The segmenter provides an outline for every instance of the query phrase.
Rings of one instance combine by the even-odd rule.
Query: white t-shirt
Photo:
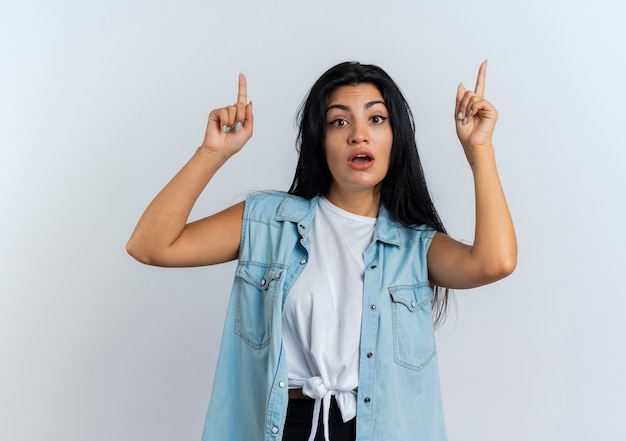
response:
[[[286,299],[283,320],[283,337],[287,359],[289,388],[303,388],[303,392],[317,400],[313,426],[315,430],[320,404],[324,405],[325,430],[331,395],[335,395],[344,420],[348,421],[356,415],[356,395],[354,391],[358,386],[359,351],[362,309],[363,283],[365,267],[363,257],[364,252],[371,243],[377,218],[356,215],[336,207],[324,198],[320,198],[309,238],[311,243],[308,263]]]

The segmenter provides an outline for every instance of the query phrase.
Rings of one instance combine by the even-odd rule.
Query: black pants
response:
[[[283,441],[307,441],[311,431],[311,425],[313,416],[314,400],[310,399],[290,399],[288,406],[285,426],[284,429]],[[356,417],[346,423],[343,423],[342,417],[334,397],[332,397],[329,415],[329,435],[331,441],[354,441],[356,438]],[[323,414],[321,410],[315,441],[324,441]]]

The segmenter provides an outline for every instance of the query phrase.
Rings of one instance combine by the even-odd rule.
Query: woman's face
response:
[[[373,84],[363,83],[356,85],[350,85],[339,87],[330,94],[326,111],[325,154],[332,178],[329,194],[336,192],[353,192],[374,191],[388,173],[393,136],[388,111],[380,91]]]

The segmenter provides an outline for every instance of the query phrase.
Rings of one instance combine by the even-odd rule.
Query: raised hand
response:
[[[466,154],[468,161],[473,165],[473,152],[485,148],[491,148],[493,131],[498,117],[498,113],[491,103],[484,99],[484,95],[487,63],[485,60],[480,66],[476,86],[474,91],[468,90],[460,83],[457,90],[455,113],[456,127],[457,134]]]
[[[253,120],[252,103],[247,101],[247,84],[246,77],[240,72],[238,84],[238,93],[237,102],[233,105],[217,109],[210,112],[202,148],[207,151],[222,154],[226,159],[239,151],[251,137],[253,132]]]

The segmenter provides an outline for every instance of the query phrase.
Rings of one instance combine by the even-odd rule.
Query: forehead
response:
[[[360,102],[367,103],[373,101],[384,101],[381,93],[376,86],[370,83],[360,83],[355,85],[349,85],[341,86],[336,89],[329,95],[328,104],[329,106],[335,104],[345,104],[349,102]]]

